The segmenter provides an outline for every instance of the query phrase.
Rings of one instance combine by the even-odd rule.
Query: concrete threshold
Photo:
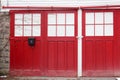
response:
[[[0,78],[0,80],[120,80],[120,79],[113,77],[4,77]]]
[[[78,80],[78,78],[68,77],[9,77],[5,78],[0,78],[0,80]]]
[[[80,80],[117,80],[117,78],[115,77],[81,77]]]

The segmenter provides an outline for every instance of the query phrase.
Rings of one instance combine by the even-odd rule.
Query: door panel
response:
[[[105,49],[104,51],[105,47],[104,45],[105,45],[104,41],[98,40],[99,41],[95,41],[95,47],[96,45],[95,49],[96,57],[95,55],[96,65],[96,70],[104,70],[104,69],[105,63],[104,65],[105,59],[104,53]]]
[[[24,49],[23,47],[25,61],[24,67],[25,71],[26,69],[31,70],[32,68],[32,60],[33,52],[32,47],[28,45],[28,41],[24,41],[23,46],[24,44]],[[29,55],[29,56],[28,57],[28,55]],[[27,65],[26,66],[26,64],[27,64]]]
[[[48,69],[51,70],[56,70],[57,68],[57,64],[56,66],[57,62],[57,53],[56,55],[57,51],[57,48],[56,50],[57,46],[57,43],[51,41],[49,42],[48,43]]]
[[[36,45],[33,51],[33,57],[32,55],[33,61],[33,65],[32,63],[33,67],[33,70],[39,70],[40,69],[41,70],[42,69],[41,64],[43,63],[41,51],[41,41],[37,40],[39,41],[36,41],[35,45]]]
[[[115,53],[114,52],[115,47],[114,44],[115,36],[115,32],[114,30],[116,26],[115,27],[114,18],[114,11],[110,10],[83,10],[83,43],[82,41],[83,47],[83,53],[82,51],[83,57],[83,74],[81,75],[86,76],[90,76],[94,77],[99,76],[114,76],[114,54],[117,54]]]
[[[58,45],[58,70],[64,70],[65,66],[66,68],[65,63],[65,58],[66,60],[65,55],[65,42],[61,42],[63,41],[57,43]]]
[[[115,52],[114,57],[115,61],[114,59],[114,75],[116,76],[120,76],[120,57],[119,59],[120,53],[120,21],[119,23],[120,19],[120,10],[117,11],[116,10],[114,14],[116,15],[114,15],[115,19],[115,23],[114,21],[115,25],[115,39],[114,44],[115,42],[114,47],[115,45],[114,52]]]
[[[106,47],[107,45],[106,50],[106,55],[107,57],[105,59],[107,63],[106,64],[106,68],[107,72],[112,73],[109,75],[113,75],[114,70],[112,69],[114,69],[113,66],[114,68],[113,61],[114,53],[113,55],[114,48],[113,47],[114,41],[110,40],[109,40],[107,41],[106,42]]]
[[[86,50],[85,52],[87,52],[85,54],[87,55],[84,57],[87,57],[86,63],[87,62],[86,64],[85,62],[86,66],[85,68],[90,70],[94,70],[95,68],[95,64],[94,66],[95,61],[94,52],[94,41],[90,40],[86,41],[85,44],[86,48],[85,46]],[[91,57],[91,55],[92,55],[92,56]]]
[[[20,68],[24,69],[22,68],[23,64],[21,61],[21,60],[23,57],[23,53],[22,52],[23,48],[21,48],[22,41],[20,40],[16,40],[14,44],[15,44],[14,49],[15,47],[14,51],[15,51],[13,56],[15,57],[16,55],[16,60],[14,57],[14,64],[13,62],[14,66],[14,69],[22,69]]]
[[[75,51],[74,44],[75,46],[74,42],[67,42],[67,58],[68,56],[67,62],[67,66],[68,70],[74,70],[75,68],[75,58],[74,53]]]
[[[77,23],[75,22],[76,16],[76,12],[72,11],[64,12],[65,11],[59,12],[53,12],[55,11],[51,12],[51,11],[46,15],[48,15],[48,19],[47,30],[48,34],[47,32],[47,44],[48,48],[47,46],[48,62],[49,67],[48,70],[48,74],[46,75],[50,76],[48,75],[55,76],[77,76],[77,53],[76,55],[77,47],[77,41],[76,36],[77,34],[76,30],[77,28],[75,24]],[[73,20],[68,20],[71,19]]]

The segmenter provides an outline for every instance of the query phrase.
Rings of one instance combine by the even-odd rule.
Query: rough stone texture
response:
[[[9,50],[10,52],[9,45],[9,27],[10,29],[9,22],[10,19],[9,18],[9,13],[5,12],[1,12],[0,15],[0,75],[3,75],[8,73],[9,69]]]
[[[1,10],[1,0],[0,1],[0,12]]]

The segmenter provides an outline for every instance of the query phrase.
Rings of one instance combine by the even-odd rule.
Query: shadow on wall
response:
[[[7,74],[9,70],[9,49],[10,51],[9,46],[9,28],[10,30],[9,21],[10,21],[9,14],[8,12],[0,12],[0,76],[3,75]]]

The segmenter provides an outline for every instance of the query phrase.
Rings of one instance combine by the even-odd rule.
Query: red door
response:
[[[120,76],[120,10],[116,10],[114,13],[114,17],[115,23],[114,21],[115,27],[114,31],[115,29],[114,35],[115,33],[115,37],[114,46],[115,44],[114,51],[114,56],[113,54],[114,58],[114,75],[116,76]]]
[[[114,52],[115,46],[114,42],[115,38],[115,24],[114,11],[112,10],[83,10],[83,41],[83,76],[111,76],[115,76],[114,73],[114,61],[115,59],[114,54],[117,54]]]
[[[77,11],[75,10],[71,11],[12,11],[10,12],[11,16],[11,24],[10,47],[11,50],[10,53],[10,69],[11,75],[24,76],[77,76],[77,38],[76,40],[77,32]],[[35,40],[35,44],[34,45],[30,45],[30,43],[28,43],[32,41],[34,43]],[[28,40],[32,39],[29,42]]]

